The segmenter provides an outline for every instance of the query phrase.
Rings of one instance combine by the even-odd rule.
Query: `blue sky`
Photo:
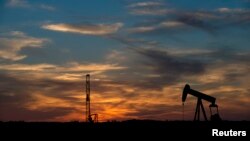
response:
[[[250,118],[249,111],[249,86],[248,81],[250,77],[249,72],[250,38],[250,0],[157,0],[153,1],[135,0],[53,0],[0,0],[0,78],[6,81],[0,82],[1,100],[0,120],[57,121],[83,120],[82,115],[84,108],[84,75],[90,72],[93,83],[93,96],[97,103],[92,106],[94,111],[100,114],[103,121],[111,119],[121,120],[135,118],[142,119],[177,120],[181,117],[180,96],[184,85],[188,83],[195,88],[218,98],[218,105],[222,105],[222,116],[230,120],[244,120]],[[191,98],[187,108],[186,116],[187,120],[192,118],[195,100]],[[44,114],[42,118],[33,114]],[[8,111],[20,111],[15,114]]]

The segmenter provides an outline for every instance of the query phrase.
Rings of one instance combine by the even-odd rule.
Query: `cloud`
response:
[[[190,26],[193,27],[204,30],[211,33],[212,32],[216,29],[216,26],[210,23],[205,20],[197,18],[195,17],[197,16],[193,15],[187,14],[189,15],[181,15],[181,16],[177,18],[177,22],[178,21],[185,24]]]
[[[172,12],[173,12],[173,10],[161,9],[144,8],[140,9],[133,9],[129,12],[132,14],[137,15],[163,15],[168,14]]]
[[[47,11],[52,11],[56,10],[56,8],[52,6],[44,4],[41,4],[40,7],[42,9],[49,10]]]
[[[219,8],[214,11],[216,11],[222,13],[242,13],[249,12],[249,10],[245,9],[237,8],[231,9],[233,8],[221,7],[223,8]]]
[[[69,108],[50,108],[45,111],[37,110],[30,110],[22,107],[18,107],[15,105],[8,104],[6,105],[0,104],[2,106],[0,109],[1,111],[0,116],[2,121],[32,121],[36,122],[38,121],[42,122],[55,121],[60,121],[58,120],[52,120],[54,119],[61,116],[65,116],[66,114],[71,113],[73,109]],[[72,121],[70,120],[59,120],[62,121]]]
[[[228,23],[224,23],[222,26],[222,27],[224,26],[228,27],[233,26],[237,26],[246,27],[243,25],[249,25],[250,21],[250,15],[249,17],[250,11],[249,9],[237,8],[233,8],[221,7],[223,8],[219,8],[214,11],[216,15],[217,14],[218,14],[220,19],[221,19],[221,22],[225,21]]]
[[[158,28],[157,27],[157,26],[142,26],[138,27],[130,28],[129,31],[133,33],[140,33],[153,31]]]
[[[199,55],[197,56],[201,55],[205,55],[209,54],[214,53],[214,50],[209,49],[197,48],[190,48],[184,51],[183,50],[182,48],[174,47],[170,48],[170,47],[165,50],[170,54],[170,55],[182,57],[180,56],[190,56]]]
[[[195,11],[191,12],[193,11],[190,12],[186,11],[185,13],[188,17],[188,15],[191,16],[196,17],[198,19],[208,20],[212,20],[219,19],[219,16],[216,14],[210,11]]]
[[[234,26],[235,27],[244,28],[248,28],[250,18],[249,14],[250,12],[248,9],[238,8],[231,8],[225,7],[219,8],[212,10],[195,10],[191,11],[189,10],[175,9],[167,7],[162,5],[142,6],[136,6],[136,4],[128,9],[130,13],[136,15],[151,15],[150,19],[144,21],[140,23],[136,23],[135,27],[130,28],[131,33],[144,33],[150,35],[149,33],[155,34],[166,33],[170,35],[174,33],[189,31],[193,31],[194,29],[198,29],[206,32],[212,35],[216,35],[220,33],[220,30]],[[171,30],[165,30],[170,29],[176,29],[175,31]],[[177,27],[184,27],[182,28],[175,28]],[[164,22],[166,23],[164,28]],[[189,30],[182,30],[187,29]]]
[[[171,6],[171,7],[161,1],[151,2],[143,2],[132,3],[127,6],[129,13],[133,15],[139,15],[144,16],[145,19],[143,21],[137,20],[140,21],[134,24],[136,25],[132,27],[127,30],[131,33],[139,33],[142,35],[157,35],[164,34],[171,38],[175,40],[181,41],[181,39],[178,39],[178,33],[189,32],[196,32],[200,30],[213,36],[220,34],[223,29],[234,27],[247,29],[249,28],[250,18],[249,14],[250,12],[248,8],[244,8],[238,7],[240,8],[221,7],[216,9],[205,10],[198,9],[200,10],[194,9],[190,10],[186,9],[182,9]],[[166,23],[164,27],[164,22]]]
[[[73,62],[69,63],[65,64],[67,65],[61,66],[50,64],[5,64],[7,65],[2,64],[0,67],[0,70],[17,71],[55,71],[53,72],[59,71],[63,71],[68,72],[66,71],[72,72],[91,71],[104,71],[113,70],[126,69],[126,67],[122,67],[115,64],[94,64],[96,63],[90,64],[81,64],[76,62]]]
[[[39,106],[40,103],[36,103],[41,93],[44,94],[52,95],[56,97],[53,93],[53,90],[49,90],[50,86],[54,87],[58,87],[59,85],[63,85],[63,83],[49,83],[48,81],[44,80],[35,79],[35,78],[29,80],[25,80],[18,78],[18,77],[22,76],[21,74],[17,77],[11,75],[6,73],[2,74],[1,72],[0,78],[5,82],[0,82],[1,91],[0,98],[1,102],[0,103],[0,121],[11,121],[9,120],[17,121],[21,120],[30,121],[48,121],[58,116],[65,115],[72,112],[76,109],[72,107],[63,106],[57,105],[59,106],[52,106],[48,105],[47,108]],[[56,102],[51,97],[50,104]],[[37,107],[41,108],[39,110],[35,109]],[[44,103],[44,100],[39,102]],[[67,86],[67,84],[64,85]],[[30,105],[33,104],[33,106]]]
[[[56,8],[50,5],[44,4],[32,4],[30,3],[26,0],[7,0],[6,6],[14,8],[21,8],[36,9],[41,9],[45,10],[52,11],[56,10]]]
[[[102,74],[106,71],[114,71],[124,69],[124,67],[120,67],[116,65],[110,64],[94,64],[96,63],[82,65],[77,63],[72,63],[62,66],[47,64],[1,64],[0,72],[1,70],[0,78],[5,82],[0,82],[1,93],[0,94],[0,105],[2,106],[0,116],[0,120],[16,120],[39,121],[60,121],[83,120],[80,115],[82,115],[83,111],[84,99],[83,95],[84,87],[85,74],[91,73],[92,79],[93,88],[98,88],[98,85],[102,85],[103,82],[97,83],[103,78]],[[46,114],[39,118],[31,115],[34,113]],[[19,114],[16,110],[23,111],[23,114]],[[6,113],[8,108],[12,112]],[[103,89],[99,89],[98,92],[104,91]],[[20,115],[13,116],[17,113]],[[50,112],[54,112],[54,114],[50,114]],[[95,109],[95,106],[91,107]],[[1,101],[4,99],[6,101]]]
[[[117,35],[112,35],[114,36],[109,36],[110,38],[120,42],[123,44],[127,45],[129,47],[143,46],[142,45],[145,47],[149,47],[156,46],[158,45],[158,42],[156,41],[150,41],[142,39],[135,38],[131,38]],[[131,30],[130,28],[129,30]]]
[[[148,20],[144,21],[141,23],[137,23],[135,27],[130,28],[129,31],[133,33],[143,33],[147,34],[149,33],[156,34],[167,33],[170,35],[174,33],[178,33],[178,31],[182,32],[189,31],[193,31],[191,30],[190,29],[194,29],[194,28],[203,30],[203,31],[214,34],[216,30],[220,27],[220,25],[217,21],[221,19],[221,17],[213,12],[209,11],[186,11],[175,9],[176,10],[170,9],[165,9],[158,8],[154,9],[132,9],[132,12],[143,15],[151,15],[149,14],[155,15],[153,19]],[[166,15],[164,17],[160,16],[162,15]],[[189,29],[189,30],[182,30],[184,29]]]
[[[51,24],[43,25],[42,28],[45,29],[55,31],[64,32],[68,32],[81,34],[88,35],[95,35],[100,36],[112,34],[117,32],[123,25],[122,23],[106,24],[83,24],[79,25],[59,23],[60,24]]]
[[[2,68],[0,77],[3,82],[0,82],[1,91],[0,96],[1,100],[6,100],[0,103],[1,107],[0,119],[3,121],[10,120],[42,121],[60,121],[83,120],[84,106],[84,92],[85,70],[100,71],[104,72],[100,74],[91,73],[92,105],[92,112],[98,112],[102,122],[113,117],[120,117],[118,116],[113,116],[120,112],[121,119],[123,114],[129,112],[130,110],[120,104],[119,108],[112,105],[119,105],[122,95],[117,97],[117,101],[114,101],[117,89],[127,90],[127,88],[122,86],[117,85],[113,82],[109,82],[109,78],[102,78],[106,71],[117,71],[118,67],[111,68],[112,65],[100,65],[99,69],[97,65],[91,65],[74,69],[77,66],[71,68],[67,65],[64,67],[58,69],[54,68],[55,66],[46,64],[36,65],[14,65],[6,65]],[[68,73],[73,74],[80,74],[77,79],[70,79],[70,81],[61,77]],[[39,118],[31,115],[32,113],[45,114]],[[23,114],[19,114],[16,110],[23,111]],[[6,113],[8,108],[12,112]],[[20,115],[13,116],[16,112]],[[54,112],[54,114],[50,114],[50,112]]]
[[[167,22],[162,22],[161,25],[163,27],[178,27],[183,26],[183,23],[175,21],[165,21]]]
[[[141,89],[158,90],[167,85],[172,86],[170,85],[174,85],[187,81],[184,79],[188,76],[195,76],[204,74],[206,72],[207,64],[198,58],[190,58],[189,56],[195,55],[200,53],[206,54],[211,52],[204,50],[194,50],[193,54],[190,48],[190,52],[184,53],[179,53],[181,49],[179,51],[171,49],[168,49],[149,47],[130,46],[124,51],[119,53],[115,52],[108,56],[113,56],[115,55],[117,59],[115,59],[118,64],[124,64],[121,66],[128,66],[126,71],[120,70],[111,73],[107,72],[107,74],[111,79],[119,82],[123,80],[122,82],[130,86],[137,87]],[[139,81],[129,81],[134,79]],[[120,54],[117,57],[116,54]],[[112,58],[110,61],[112,62]]]
[[[28,2],[27,0],[7,0],[7,6],[12,7],[17,7],[26,8],[31,6]]]
[[[212,35],[215,35],[221,32],[219,31],[226,28],[236,27],[240,28],[245,27],[247,27],[242,25],[249,25],[250,18],[249,15],[250,11],[246,9],[242,9],[238,8],[234,9],[226,8],[220,8],[210,11],[181,11],[172,15],[175,19],[177,21],[195,28],[200,29]]]
[[[131,14],[136,15],[149,15],[153,16],[162,15],[168,14],[174,12],[174,10],[172,9],[167,9],[164,7],[165,5],[164,3],[158,2],[137,2],[139,3],[134,3],[129,5],[128,7]]]
[[[220,82],[225,84],[226,86],[226,83],[230,83],[228,84],[235,82],[240,81],[241,78],[242,80],[244,76],[247,77],[248,75],[247,73],[249,69],[248,65],[244,63],[240,63],[236,64],[232,63],[228,64],[225,62],[224,63],[220,63],[212,65],[209,66],[207,72],[196,79],[196,81],[203,84],[220,83]],[[223,69],[220,68],[220,66],[223,66]]]
[[[154,32],[160,30],[175,29],[184,27],[185,25],[184,23],[177,21],[164,21],[160,23],[155,25],[147,26],[142,26],[134,27],[127,30],[130,32],[135,33],[139,33]]]
[[[3,64],[0,66],[0,70],[15,71],[43,71],[47,70],[56,69],[57,66],[56,65],[48,64],[36,64],[32,65],[26,64],[9,64],[5,65]]]
[[[189,60],[189,59],[171,55],[167,51],[154,49],[145,49],[141,48],[139,49],[135,49],[136,52],[145,57],[146,61],[147,59],[149,61],[145,62],[145,66],[151,67],[153,71],[157,74],[159,74],[160,78],[156,78],[157,81],[158,79],[158,85],[160,86],[168,84],[174,84],[178,82],[184,77],[187,75],[196,75],[201,74],[205,72],[206,64],[203,62],[198,61],[200,60]]]
[[[21,60],[27,57],[26,55],[20,55],[19,53],[22,49],[27,48],[40,48],[48,42],[49,42],[49,40],[44,38],[37,38],[29,36],[22,32],[18,31],[14,31],[10,33],[5,37],[0,37],[0,47],[1,45],[0,54],[0,58],[13,61]]]
[[[86,65],[77,63],[75,62],[71,63],[68,66],[69,70],[80,71],[84,71],[82,70],[89,71],[101,71],[116,70],[126,69],[126,67],[123,67],[116,64],[91,64]]]
[[[34,100],[28,103],[26,103],[26,108],[30,110],[35,110],[39,109],[39,110],[51,108],[51,107],[58,108],[58,107],[61,108],[69,108],[73,107],[72,103],[71,102],[64,99],[51,96],[47,96],[42,94],[36,94],[32,96],[33,99]]]
[[[82,80],[84,74],[90,73],[94,75],[100,75],[105,72],[110,71],[115,71],[120,70],[127,69],[126,67],[120,66],[116,64],[103,64],[87,63],[81,64],[76,62],[73,62],[62,65],[45,64],[1,64],[0,69],[0,71],[9,72],[11,72],[14,76],[18,77],[21,73],[23,77],[27,77],[31,76],[34,78],[49,78],[57,80],[70,81],[77,81]]]
[[[163,3],[157,2],[137,2],[139,3],[134,3],[128,6],[128,7],[132,8],[137,7],[146,7],[155,6],[159,6],[163,5]]]
[[[140,119],[171,120],[181,119],[182,115],[182,109],[180,101],[182,90],[185,83],[190,83],[192,88],[216,97],[220,112],[223,119],[235,120],[249,119],[247,114],[249,110],[245,107],[250,105],[247,99],[249,86],[248,84],[249,68],[245,61],[235,60],[234,65],[227,61],[229,54],[233,58],[238,59],[239,52],[227,53],[228,57],[218,58],[223,54],[219,50],[205,49],[190,49],[190,51],[181,53],[182,48],[169,49],[159,48],[131,48],[120,51],[113,51],[107,55],[107,63],[102,64],[90,63],[71,63],[62,65],[42,64],[1,64],[0,85],[1,90],[0,95],[1,114],[0,119],[5,121],[11,119],[15,120],[42,121],[68,121],[77,120],[84,121],[84,103],[84,84],[86,71],[91,71],[91,89],[92,113],[98,113],[100,121],[113,120]],[[195,99],[189,98],[185,105],[185,120],[193,120],[194,108],[196,103]],[[212,59],[212,63],[202,60],[203,57]],[[40,117],[31,114],[45,114]],[[99,73],[93,73],[97,70],[102,71]],[[199,56],[195,59],[189,56]],[[209,103],[204,102],[206,108]]]

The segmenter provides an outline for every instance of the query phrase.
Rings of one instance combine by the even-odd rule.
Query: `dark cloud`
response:
[[[249,13],[250,15],[250,10],[243,8],[220,8],[212,10],[186,10],[176,9],[173,11],[168,13],[163,16],[158,16],[150,17],[143,21],[135,24],[131,29],[132,33],[149,35],[153,35],[168,34],[169,36],[178,33],[189,31],[193,31],[193,29],[198,29],[210,34],[215,35],[219,34],[222,29],[234,27],[249,29],[250,18]],[[173,22],[178,23],[178,26],[173,26],[173,24],[170,26],[163,25],[167,22]],[[165,6],[165,10],[169,9]]]
[[[1,80],[0,84],[1,89],[0,94],[1,92],[0,97],[1,97],[0,99],[1,103],[0,104],[5,103],[22,103],[29,100],[29,94],[26,92],[29,92],[30,88],[28,83],[24,81],[19,80],[14,77],[10,75],[4,74],[6,73],[2,73],[0,74],[0,78],[2,81]],[[19,93],[22,95],[17,95],[17,93]]]
[[[56,117],[63,116],[73,111],[75,109],[71,108],[55,108],[47,109],[46,111],[36,110],[30,110],[23,107],[20,106],[22,105],[12,105],[10,104],[11,103],[3,105],[1,103],[0,113],[0,117],[1,121],[48,121],[55,118]]]
[[[50,120],[59,116],[65,115],[76,110],[76,107],[57,107],[55,104],[55,107],[50,107],[43,109],[29,109],[28,106],[29,103],[34,102],[34,96],[38,93],[42,93],[51,97],[58,97],[58,98],[70,101],[73,100],[77,100],[66,96],[63,91],[73,91],[75,88],[72,83],[70,83],[55,81],[41,80],[37,79],[27,80],[14,77],[7,73],[1,73],[0,76],[1,81],[0,84],[1,91],[0,92],[0,120],[3,121],[17,120],[34,121],[39,121]],[[53,89],[48,91],[47,89]],[[74,102],[77,104],[77,101]]]
[[[203,74],[206,70],[206,63],[198,60],[195,60],[187,56],[183,57],[172,55],[166,50],[154,48],[130,47],[129,50],[132,51],[129,56],[131,60],[126,62],[120,62],[130,66],[124,74],[118,75],[119,71],[114,74],[119,80],[130,80],[135,79],[138,81],[128,81],[127,85],[132,85],[146,89],[150,88],[155,89],[161,88],[166,85],[172,85],[183,81],[183,77],[188,76]]]
[[[207,66],[207,62],[202,60],[202,55],[197,58],[191,57],[187,55],[181,56],[175,55],[170,53],[167,48],[165,49],[156,47],[160,44],[153,44],[149,41],[139,40],[131,40],[127,38],[123,37],[112,38],[126,45],[127,48],[124,51],[129,59],[118,63],[123,64],[130,67],[124,71],[118,71],[107,74],[110,76],[115,76],[114,80],[118,80],[124,84],[130,85],[138,87],[145,89],[162,89],[166,85],[173,85],[180,82],[183,82],[183,78],[187,76],[199,75],[205,73]],[[134,79],[138,81],[130,81]]]
[[[109,38],[110,38],[121,43],[127,45],[125,46],[129,48],[132,47],[141,47],[143,44],[144,48],[146,46],[155,46],[159,45],[159,43],[155,41],[150,41],[142,39],[134,38],[131,37],[131,38],[124,36],[115,35],[113,36],[109,36]]]
[[[192,27],[194,27],[205,31],[211,33],[213,33],[217,28],[216,26],[202,19],[197,18],[195,15],[189,14],[185,15],[186,14],[182,15],[181,14],[178,18],[177,16],[177,21],[181,22]]]
[[[192,56],[193,59],[197,59],[211,64],[211,63],[215,63],[217,61],[223,62],[225,64],[242,64],[249,65],[250,60],[248,56],[250,55],[250,50],[246,49],[242,49],[242,47],[236,48],[235,46],[231,45],[226,45],[216,44],[211,46],[207,45],[210,47],[204,47],[211,51],[205,53],[199,54],[194,55],[196,56]]]
[[[150,60],[144,64],[147,65],[152,66],[153,70],[158,74],[160,75],[162,80],[166,82],[164,83],[170,83],[170,84],[179,80],[180,80],[181,77],[187,75],[196,75],[202,73],[204,73],[205,69],[205,64],[196,60],[192,60],[187,58],[182,58],[174,56],[169,55],[167,51],[163,51],[155,49],[136,49],[136,52],[140,54],[149,59]]]

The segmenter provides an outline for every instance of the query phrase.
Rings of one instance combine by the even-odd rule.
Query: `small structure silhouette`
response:
[[[215,104],[216,98],[213,97],[197,91],[190,88],[191,87],[187,84],[186,84],[183,91],[182,98],[183,105],[186,100],[187,96],[187,94],[190,94],[196,97],[197,97],[197,103],[194,119],[194,121],[200,121],[200,109],[202,109],[202,111],[205,121],[208,121],[205,110],[203,105],[202,100],[205,100],[211,103],[209,107],[210,109],[211,118],[209,119],[212,121],[220,121],[221,119],[219,115],[218,109],[218,105]],[[214,114],[211,112],[213,111],[212,108],[214,108],[216,109],[216,113]]]
[[[91,114],[90,101],[90,76],[88,73],[86,76],[86,122],[93,123],[99,122],[98,121],[98,114]],[[92,118],[93,117],[95,118]]]

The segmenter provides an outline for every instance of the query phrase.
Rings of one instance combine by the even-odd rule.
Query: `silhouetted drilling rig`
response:
[[[86,76],[86,122],[93,123],[97,123],[98,121],[98,114],[91,114],[91,110],[90,105],[91,104],[90,101],[90,76],[88,73]]]
[[[186,84],[183,91],[182,97],[183,107],[184,105],[185,100],[186,102],[187,94],[188,94],[192,95],[196,97],[197,97],[197,103],[194,119],[194,121],[200,121],[200,109],[202,109],[202,111],[205,121],[208,121],[204,107],[202,103],[202,100],[205,100],[211,103],[209,107],[210,109],[211,119],[210,117],[211,121],[220,121],[221,119],[219,115],[218,109],[218,105],[215,104],[216,98],[213,97],[202,93],[192,89],[190,87],[188,84]],[[216,109],[215,113],[211,112],[213,111],[212,108],[214,108]]]

